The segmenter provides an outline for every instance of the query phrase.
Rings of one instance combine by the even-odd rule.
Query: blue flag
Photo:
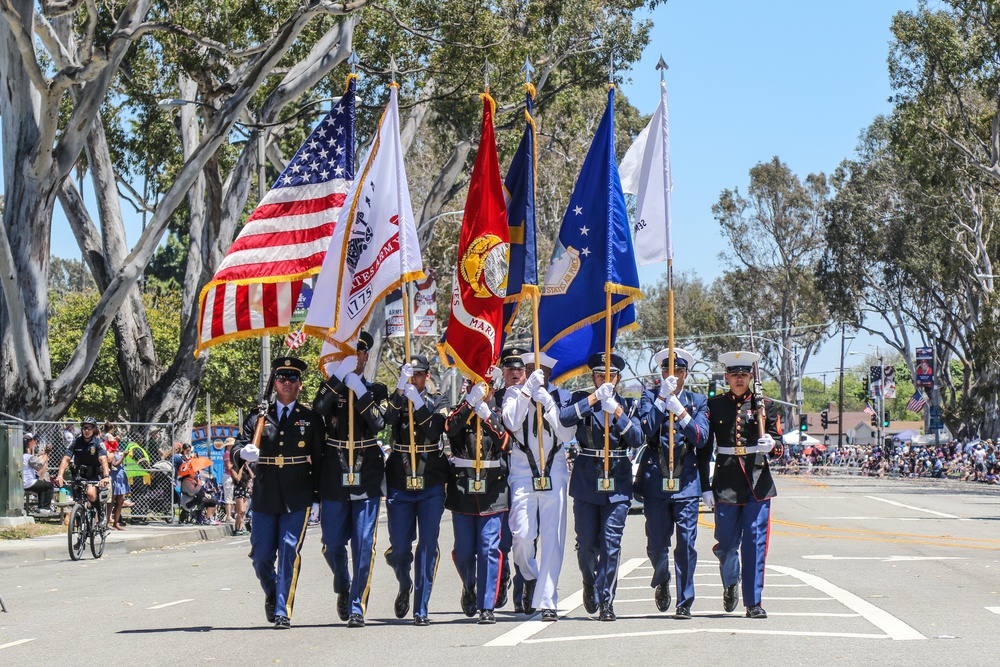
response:
[[[605,309],[607,291],[612,295],[611,321],[612,347],[619,330],[637,327],[634,303],[641,296],[633,247],[614,146],[614,88],[608,91],[608,103],[580,173],[561,226],[560,233],[546,272],[540,304],[539,323],[542,350],[557,360],[552,373],[553,382],[557,383],[586,371],[588,356],[605,350]]]
[[[526,124],[524,132],[504,182],[510,239],[509,271],[503,318],[504,340],[510,332],[522,300],[526,298],[537,298],[538,288],[535,230],[535,127],[532,111],[534,88],[529,86],[526,102],[525,114]]]

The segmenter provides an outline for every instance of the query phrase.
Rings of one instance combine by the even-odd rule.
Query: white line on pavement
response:
[[[889,562],[931,561],[944,560],[963,560],[966,558],[960,557],[947,557],[943,556],[939,557],[923,556],[838,556],[827,554],[819,555],[806,555],[802,556],[803,559],[812,560],[865,560]]]
[[[176,601],[162,604],[153,606],[147,608],[147,610],[153,610],[160,609],[180,604],[190,602],[195,600],[191,599],[183,599]]]
[[[35,638],[24,639],[18,640],[1,645],[0,646],[0,650],[12,647],[30,642],[35,640]]]
[[[874,496],[868,495],[867,498],[892,505],[911,510],[926,513],[944,518],[955,519],[959,519],[960,517],[953,515],[921,508]]]
[[[615,633],[603,635],[586,635],[531,639],[527,639],[523,643],[540,643],[576,641],[598,639],[612,639],[632,637],[653,636],[704,633],[729,634],[748,634],[782,636],[823,637],[873,639],[889,639],[888,635],[870,634],[802,631],[760,630],[709,628],[691,628],[687,629]]]
[[[798,617],[852,618],[859,618],[861,614],[853,613],[847,613],[833,612],[829,613],[819,612],[773,612],[769,611],[767,616]],[[745,616],[745,611],[740,611],[727,613],[716,611],[693,611],[691,615],[696,616],[714,617],[725,616],[734,618],[739,617],[741,618]],[[645,613],[647,614],[617,614],[617,619],[632,618],[648,618],[662,614]],[[662,615],[668,617],[672,615],[668,612],[663,612]]]
[[[1000,607],[985,607],[985,609],[991,612],[996,614],[1000,614]]]
[[[793,584],[780,584],[768,583],[767,588],[769,589],[777,587],[794,588],[806,588],[809,586],[803,583]],[[723,587],[723,583],[719,582],[717,583],[699,583],[699,587]],[[772,575],[768,575],[769,580]]]
[[[830,596],[853,611],[858,613],[871,623],[887,634],[892,640],[909,640],[926,639],[926,637],[904,622],[880,608],[850,592],[839,587],[820,577],[783,566],[769,565],[768,569],[778,572],[788,574],[808,584],[817,590]]]
[[[830,597],[776,597],[768,595],[764,597],[764,601],[793,601],[797,600],[806,601],[829,601],[835,599]],[[615,603],[649,602],[653,602],[654,598],[625,599],[621,598],[616,598]]]
[[[526,641],[531,637],[552,625],[552,623],[539,620],[541,614],[537,614],[529,620],[522,623],[518,626],[504,634],[488,642],[484,646],[488,647],[505,646],[515,646]],[[560,608],[557,613],[562,618],[583,604],[583,593],[582,588],[561,601]],[[619,579],[640,566],[647,559],[641,558],[634,558],[627,561],[619,567]]]

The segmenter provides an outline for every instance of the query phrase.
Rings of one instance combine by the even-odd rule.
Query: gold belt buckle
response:
[[[746,447],[744,446],[738,446],[734,448],[734,455],[741,456],[747,455],[746,454]]]
[[[275,459],[275,464],[281,469],[284,465],[284,456],[282,455],[278,455]]]

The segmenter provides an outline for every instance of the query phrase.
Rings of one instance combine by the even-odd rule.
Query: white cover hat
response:
[[[540,352],[539,359],[540,357],[540,366],[550,369],[553,369],[556,363],[556,360],[544,352]],[[535,356],[533,352],[529,352],[521,355],[522,360],[525,365],[535,364]]]

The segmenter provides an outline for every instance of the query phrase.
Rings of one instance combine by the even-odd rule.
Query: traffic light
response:
[[[709,379],[707,396],[710,398],[715,397],[717,393],[717,382],[714,378],[710,380]]]
[[[800,423],[799,430],[803,433],[807,432],[808,428],[808,418],[806,414],[800,414],[799,419]]]
[[[867,398],[869,395],[869,378],[867,375],[863,377],[863,386],[864,396]]]
[[[877,413],[873,412],[872,411],[871,420],[871,426],[876,427],[878,426],[878,418]]]
[[[890,424],[890,415],[889,410],[885,410],[884,413],[883,422],[882,424],[883,428],[888,428]]]
[[[828,410],[823,410],[821,413],[821,425],[824,430],[828,429],[829,423],[829,414]]]

